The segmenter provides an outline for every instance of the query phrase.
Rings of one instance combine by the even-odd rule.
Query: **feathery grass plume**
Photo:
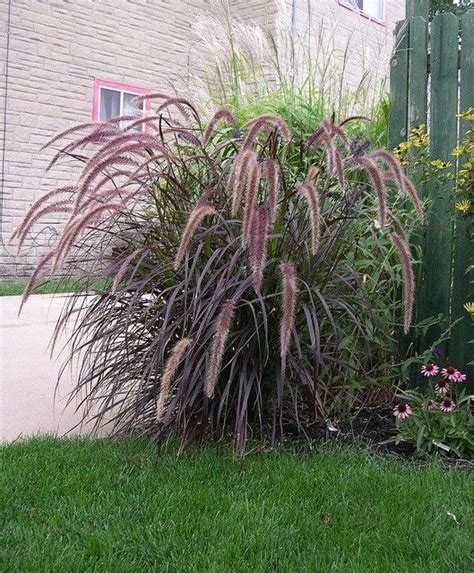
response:
[[[307,183],[311,185],[315,185],[320,173],[320,169],[314,165],[309,167],[305,181],[305,183]]]
[[[270,219],[270,222],[275,222],[278,197],[280,182],[280,172],[278,163],[273,159],[264,159],[262,166],[262,174],[267,182],[268,200],[268,207]]]
[[[214,133],[216,127],[221,121],[225,121],[227,124],[233,128],[235,128],[235,120],[233,116],[227,109],[222,109],[217,111],[211,119],[205,131],[203,139],[203,146],[206,146],[209,142]]]
[[[286,356],[288,351],[291,332],[294,322],[294,318],[297,292],[296,281],[296,275],[294,267],[290,261],[280,262],[280,271],[282,278],[283,287],[282,298],[282,318],[280,324],[280,353],[282,357]]]
[[[119,285],[132,261],[139,255],[151,249],[149,245],[135,250],[127,256],[119,268],[115,275],[113,283],[111,289],[111,293],[115,294]]]
[[[262,115],[252,120],[242,127],[250,129],[242,145],[242,149],[247,149],[251,147],[260,131],[269,126],[272,125],[278,129],[284,141],[287,143],[291,140],[291,136],[287,126],[283,119],[276,115]]]
[[[181,98],[169,97],[164,103],[160,105],[156,112],[158,114],[171,106],[175,107],[182,115],[185,119],[190,120],[192,114],[199,125],[201,125],[200,117],[196,109],[187,99]]]
[[[415,281],[411,261],[411,256],[408,244],[396,233],[390,235],[390,240],[398,252],[402,265],[402,272],[404,287],[404,333],[407,334],[411,325],[414,299],[415,285]]]
[[[37,210],[34,214],[27,219],[25,224],[22,223],[22,228],[18,235],[17,254],[19,252],[27,236],[29,231],[36,221],[47,214],[54,213],[69,213],[72,209],[72,202],[69,200],[63,200],[47,205],[41,209]]]
[[[74,204],[74,213],[77,213],[85,196],[87,195],[90,189],[90,185],[105,169],[114,167],[117,165],[127,165],[133,167],[137,166],[138,162],[130,157],[124,156],[114,156],[104,160],[95,167],[82,181]]]
[[[380,160],[387,165],[395,183],[396,183],[401,193],[405,193],[405,175],[402,167],[400,163],[391,153],[386,150],[375,150],[366,155],[367,158],[375,160]]]
[[[97,127],[98,124],[95,122],[86,122],[67,129],[59,133],[52,138],[47,141],[39,150],[42,151],[57,141],[65,137],[70,134],[75,133],[84,129],[93,127]]]
[[[120,206],[113,204],[109,204],[107,205],[99,205],[83,215],[82,216],[78,215],[69,221],[57,245],[56,245],[53,253],[54,257],[52,263],[51,274],[55,273],[61,261],[67,254],[71,248],[74,242],[81,233],[87,229],[88,225],[98,218],[106,210],[117,212],[121,210]]]
[[[49,192],[48,192],[35,201],[30,207],[20,223],[12,234],[9,240],[12,241],[13,239],[21,234],[24,228],[28,223],[31,217],[33,217],[39,210],[41,206],[51,198],[59,195],[67,193],[71,194],[77,191],[77,186],[63,186],[65,187],[60,187]]]
[[[335,150],[334,153],[335,169],[339,185],[341,191],[344,191],[345,187],[345,177],[342,157],[339,151]]]
[[[251,226],[250,251],[250,261],[254,276],[254,286],[256,291],[259,292],[261,288],[263,277],[263,269],[266,258],[266,251],[268,231],[269,215],[267,207],[263,206],[259,206],[254,209]]]
[[[352,121],[360,120],[370,122],[370,117],[368,117],[364,115],[354,115],[346,118],[339,123],[339,127],[343,127],[346,124]]]
[[[62,148],[55,154],[46,167],[46,171],[49,171],[59,160],[65,156],[68,157],[78,148],[82,148],[91,143],[98,144],[103,144],[104,140],[117,134],[117,129],[113,125],[110,129],[106,129],[103,125],[101,125],[91,133],[80,139],[74,141]]]
[[[42,278],[47,274],[45,271],[45,267],[52,258],[55,252],[51,251],[38,262],[27,284],[23,293],[18,314],[19,317],[23,307],[30,295],[34,287],[38,282]]]
[[[353,164],[362,166],[367,172],[374,188],[376,192],[378,208],[378,217],[380,224],[381,231],[385,231],[386,223],[387,206],[386,203],[386,194],[385,190],[384,179],[377,166],[373,160],[363,156],[352,159]]]
[[[384,181],[390,181],[396,184],[400,192],[401,193],[408,196],[414,207],[420,222],[424,222],[424,214],[416,189],[410,180],[403,171],[403,168],[397,158],[393,154],[386,150],[374,150],[366,156],[370,159],[378,159],[382,161],[388,166],[388,170],[383,173],[383,177]]]
[[[305,197],[308,203],[310,215],[311,229],[311,251],[314,256],[319,249],[320,243],[320,237],[321,219],[319,195],[315,187],[309,183],[304,183],[299,189],[298,193]]]
[[[321,122],[321,126],[326,132],[328,134],[333,138],[334,136],[338,136],[346,148],[349,149],[351,144],[349,139],[347,135],[342,128],[338,125],[332,122],[326,121]]]
[[[249,171],[245,200],[244,215],[242,225],[242,246],[246,247],[250,239],[251,225],[254,210],[258,194],[260,182],[261,172],[259,165],[256,162],[251,164],[250,173]]]
[[[205,388],[205,394],[209,399],[213,396],[218,377],[220,370],[225,347],[225,343],[230,329],[231,323],[235,308],[235,301],[233,299],[225,301],[217,318],[216,326],[209,356],[209,362],[206,375]]]
[[[192,340],[188,338],[184,338],[175,344],[167,361],[166,362],[161,382],[159,398],[158,398],[156,410],[156,417],[158,422],[161,422],[165,411],[166,402],[168,398],[171,383],[188,347],[191,345]]]
[[[204,218],[209,215],[217,214],[217,211],[211,205],[201,205],[194,208],[194,209],[191,213],[183,233],[174,263],[174,268],[177,272],[179,268],[194,232]]]
[[[257,163],[257,155],[251,150],[245,150],[239,154],[234,161],[234,165],[230,174],[227,186],[228,191],[232,194],[232,199],[231,214],[234,218],[238,212],[246,186],[248,186],[251,175]]]

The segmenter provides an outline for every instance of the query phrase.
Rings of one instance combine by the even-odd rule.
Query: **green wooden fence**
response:
[[[452,163],[451,171],[457,168],[456,159],[450,152],[463,140],[469,124],[457,118],[456,114],[474,105],[474,10],[469,10],[461,19],[450,13],[438,14],[429,25],[427,21],[429,3],[427,0],[407,1],[407,19],[398,23],[395,32],[395,48],[391,63],[390,91],[391,103],[389,126],[389,144],[392,148],[406,140],[411,129],[422,124],[426,124],[430,142],[430,157]],[[418,185],[418,195],[429,200],[425,224],[413,241],[422,251],[421,267],[418,271],[415,316],[418,322],[441,313],[452,327],[449,341],[444,344],[444,352],[451,363],[467,373],[472,385],[474,370],[470,362],[474,361],[474,346],[470,340],[474,339],[472,318],[464,308],[466,302],[474,301],[473,284],[474,272],[467,273],[468,267],[473,264],[474,246],[473,204],[467,216],[454,210],[455,194],[453,182],[430,182]],[[443,325],[439,323],[429,328],[423,339],[411,340],[415,351],[423,351],[441,336]],[[457,161],[466,162],[465,155]]]

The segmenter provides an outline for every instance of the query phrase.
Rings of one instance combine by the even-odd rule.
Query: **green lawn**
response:
[[[243,472],[229,450],[210,448],[186,453],[179,460],[173,447],[158,457],[153,447],[145,448],[146,442],[133,439],[118,442],[110,440],[49,439],[45,437],[2,447],[2,484],[4,524],[0,570],[11,572],[81,572],[85,571],[122,572],[164,571],[183,572],[303,572],[462,572],[472,570],[469,553],[472,548],[474,490],[471,476],[464,470],[446,470],[436,464],[423,467],[385,460],[365,451],[326,448],[311,454],[297,454],[286,451],[249,454]]]
[[[33,289],[33,294],[44,294],[67,293],[80,292],[84,290],[85,286],[77,281],[71,280],[52,279],[38,285]],[[4,282],[0,282],[0,296],[10,296],[23,294],[26,286],[26,281],[6,281]],[[99,281],[94,285],[98,288],[102,288],[106,285],[106,281]]]

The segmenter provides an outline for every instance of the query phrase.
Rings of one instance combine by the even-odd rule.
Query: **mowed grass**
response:
[[[45,294],[68,293],[82,292],[85,288],[84,284],[74,280],[56,279],[52,279],[39,284],[33,289],[32,294]],[[14,296],[23,294],[27,284],[27,281],[0,281],[0,296]],[[97,288],[101,288],[105,286],[108,281],[98,281],[94,286]]]
[[[423,467],[383,459],[362,449],[322,449],[309,454],[284,451],[249,454],[242,471],[229,449],[207,448],[185,452],[179,459],[173,446],[158,454],[155,448],[143,440],[129,439],[122,441],[42,438],[2,447],[3,533],[1,571],[81,572],[85,571],[124,572],[164,571],[181,572],[415,572],[461,572],[473,570],[471,561],[474,496],[473,480],[465,470],[447,470],[434,463]]]

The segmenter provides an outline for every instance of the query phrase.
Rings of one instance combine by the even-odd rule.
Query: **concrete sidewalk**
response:
[[[0,372],[1,392],[0,413],[1,441],[10,441],[23,437],[44,433],[63,435],[80,422],[80,415],[76,413],[74,403],[65,408],[67,397],[74,384],[74,372],[68,371],[62,378],[55,396],[58,373],[65,357],[61,356],[51,360],[48,345],[51,339],[55,324],[64,304],[66,295],[32,295],[24,306],[21,316],[17,317],[21,296],[0,296]],[[72,433],[88,433],[87,428],[75,428]],[[61,349],[65,340],[58,340],[57,348]]]

